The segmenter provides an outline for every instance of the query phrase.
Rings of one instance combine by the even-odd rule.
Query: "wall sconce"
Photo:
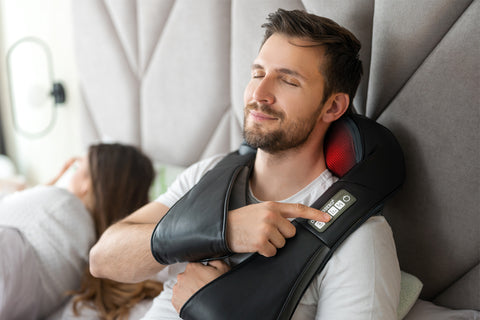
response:
[[[14,129],[19,133],[29,138],[36,138],[41,137],[48,133],[54,126],[56,119],[56,106],[65,102],[66,98],[64,87],[60,82],[54,82],[53,77],[53,70],[51,53],[47,45],[39,39],[31,37],[27,37],[19,40],[7,51],[7,75],[8,81],[12,120]]]

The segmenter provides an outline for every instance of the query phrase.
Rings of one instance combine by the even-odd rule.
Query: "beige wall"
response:
[[[73,43],[70,1],[60,0],[0,0],[0,102],[1,108],[0,113],[6,140],[7,153],[17,166],[19,173],[25,176],[29,184],[35,184],[45,182],[56,173],[65,160],[72,156],[83,153],[80,141],[78,114],[78,108],[80,101],[77,85]],[[9,49],[19,40],[26,37],[33,37],[41,39],[50,49],[53,62],[53,77],[55,81],[61,81],[65,86],[67,97],[66,103],[57,108],[57,115],[56,122],[51,131],[41,137],[31,138],[22,135],[15,131],[12,124],[11,109],[7,79],[6,55]],[[38,108],[19,104],[16,109],[29,126],[49,118],[50,113],[38,112]],[[31,68],[21,71],[16,67],[17,75],[29,78],[32,72]],[[45,65],[38,67],[45,69]]]

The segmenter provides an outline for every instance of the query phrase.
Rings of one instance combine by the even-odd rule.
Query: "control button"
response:
[[[342,201],[340,200],[335,203],[335,207],[339,208],[337,209],[342,209],[345,205],[346,204]]]
[[[333,216],[335,216],[339,211],[337,208],[333,207],[331,207],[327,212]]]
[[[330,221],[326,223],[314,220],[309,220],[308,222],[310,226],[318,232],[322,233],[326,231],[336,220],[340,218],[342,214],[348,210],[357,200],[354,195],[350,194],[347,190],[341,189],[323,205],[320,209],[322,211],[328,213],[331,217]]]
[[[320,229],[324,226],[325,226],[325,223],[324,222],[316,221],[315,222],[315,226]]]

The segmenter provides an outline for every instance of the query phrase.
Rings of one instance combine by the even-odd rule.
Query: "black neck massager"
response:
[[[386,199],[392,195],[403,183],[405,174],[403,155],[401,148],[389,130],[374,121],[359,115],[343,116],[330,126],[325,141],[324,149],[328,169],[339,178],[312,206],[330,214],[332,218],[327,224],[298,218],[292,222],[296,228],[296,235],[288,240],[274,257],[267,258],[258,254],[253,254],[230,271],[205,286],[187,301],[180,313],[182,319],[214,320],[233,319],[290,319],[300,299],[315,275],[321,271],[337,247],[368,218],[380,212]],[[151,237],[151,249],[156,260],[163,264],[190,261],[205,261],[224,258],[232,254],[226,242],[226,219],[228,211],[245,205],[249,174],[253,167],[255,152],[236,152],[229,154],[181,199],[177,202],[157,225]],[[245,196],[234,204],[229,198],[234,188]]]

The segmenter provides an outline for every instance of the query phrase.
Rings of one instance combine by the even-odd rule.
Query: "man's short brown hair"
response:
[[[333,93],[340,92],[347,93],[350,98],[350,109],[363,72],[361,60],[359,58],[359,51],[361,47],[360,41],[349,31],[332,20],[299,10],[288,11],[283,9],[279,9],[274,13],[269,14],[267,21],[269,21],[261,26],[265,28],[265,33],[262,46],[270,36],[276,33],[311,41],[313,46],[322,46],[326,59],[326,63],[319,67],[326,80],[323,104]]]

